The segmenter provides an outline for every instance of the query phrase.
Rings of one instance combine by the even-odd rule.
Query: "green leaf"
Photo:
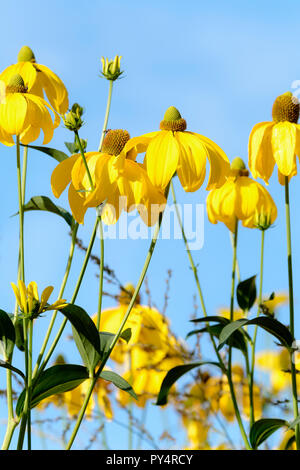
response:
[[[220,335],[219,339],[220,343],[219,344],[218,349],[221,349],[228,339],[235,331],[244,326],[249,325],[257,325],[264,329],[274,336],[279,340],[281,345],[290,348],[293,342],[293,338],[288,328],[284,325],[274,318],[268,317],[257,317],[251,320],[245,319],[240,319],[230,323],[224,327]]]
[[[10,370],[16,373],[22,377],[25,382],[26,378],[22,371],[17,368],[16,368],[9,363],[4,361],[0,360],[0,367],[2,367]]]
[[[191,322],[195,323],[204,322],[208,322],[208,323],[212,321],[214,322],[221,323],[225,325],[231,322],[230,321],[230,320],[220,315],[219,316],[215,315],[217,316],[209,316],[203,317],[196,319],[192,319]]]
[[[24,334],[23,321],[21,318],[17,318],[15,321],[14,327],[15,329],[15,343],[18,349],[23,352],[24,350],[25,352],[25,341]]]
[[[100,377],[105,380],[111,382],[120,389],[130,394],[134,399],[138,400],[138,398],[133,389],[131,385],[123,378],[116,373],[112,371],[103,371],[100,373]]]
[[[253,449],[257,449],[266,439],[276,431],[282,427],[286,427],[288,424],[284,419],[263,418],[255,422],[252,426],[250,432],[250,442]]]
[[[241,282],[238,284],[236,294],[237,292],[237,300],[240,307],[243,311],[249,311],[255,302],[256,298],[256,286],[255,282],[256,278],[256,275],[246,279],[246,280]]]
[[[245,341],[246,332],[242,332],[237,330],[231,336],[231,337],[226,340],[226,343],[234,348],[241,350],[244,353],[246,353],[247,349],[246,339]],[[196,334],[206,332],[211,334],[219,339],[220,335],[224,328],[225,327],[221,324],[217,324],[219,325],[210,325],[209,327],[205,327],[199,330],[195,330],[189,333],[188,336],[192,336],[192,334]]]
[[[290,423],[289,424],[289,425],[288,429],[290,430],[291,429],[295,429],[296,426],[300,424],[300,416],[297,417],[297,418]]]
[[[128,328],[126,329],[121,333],[120,338],[124,339],[126,342],[127,344],[130,340],[132,335],[132,331],[131,328]]]
[[[32,149],[37,150],[50,156],[56,160],[56,161],[61,162],[69,158],[69,156],[63,152],[59,150],[47,147],[42,146],[22,145],[21,143],[22,146],[27,147]]]
[[[78,306],[73,304],[68,304],[68,305],[58,310],[67,317],[71,324],[74,338],[76,345],[84,363],[89,370],[93,372],[100,359],[102,354],[100,344],[100,338],[99,333],[94,323],[85,310]]]
[[[81,384],[81,383],[89,378],[88,370],[83,366],[71,364],[59,364],[51,367],[42,372],[35,385],[32,391],[31,402],[31,408],[33,408],[44,399],[54,395],[66,392],[72,390]],[[16,412],[19,417],[23,410],[25,395],[25,388],[20,395],[16,407]]]
[[[74,220],[71,214],[63,208],[53,203],[51,199],[45,196],[33,196],[24,206],[24,211],[32,211],[36,210],[41,211],[46,211],[58,215],[64,219],[68,225],[72,228]],[[17,215],[17,213],[13,215]]]
[[[203,365],[214,365],[224,370],[220,363],[214,362],[196,362],[194,363],[185,364],[176,366],[168,371],[162,382],[160,390],[158,396],[157,400],[156,405],[162,406],[167,404],[167,400],[169,392],[171,388],[177,380],[190,371],[195,368],[199,367]]]
[[[76,142],[65,142],[65,145],[71,154],[73,154],[80,153],[80,149],[78,143]],[[87,145],[87,140],[83,139],[80,139],[83,150],[85,152]]]
[[[103,355],[107,353],[115,335],[115,334],[108,332],[100,332],[99,335],[100,339],[101,351],[101,357],[103,357]]]
[[[4,311],[0,309],[0,354],[2,354],[5,359],[5,361],[9,360],[12,354],[15,342],[15,329],[13,323],[8,314]]]

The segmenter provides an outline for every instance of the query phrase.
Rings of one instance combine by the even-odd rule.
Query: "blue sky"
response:
[[[300,8],[298,1],[273,2],[269,1],[170,1],[103,1],[89,0],[84,6],[80,0],[43,2],[31,0],[27,1],[1,4],[1,70],[15,62],[19,49],[26,44],[35,52],[37,61],[48,66],[62,78],[68,89],[71,103],[78,102],[85,108],[85,123],[80,136],[88,139],[88,150],[97,149],[105,111],[108,83],[99,77],[101,56],[113,57],[117,54],[122,55],[123,78],[114,85],[109,128],[125,128],[134,136],[157,130],[165,110],[171,105],[176,106],[187,121],[189,130],[205,135],[221,146],[231,160],[238,155],[247,161],[248,137],[254,124],[271,119],[272,104],[277,95],[291,90],[292,83],[300,78],[298,35]],[[193,312],[196,290],[182,240],[161,240],[158,244],[148,272],[148,277],[152,298],[158,307],[163,306],[165,283],[168,268],[172,270],[168,315],[175,333],[184,336],[190,329],[188,321]],[[26,279],[37,281],[41,289],[50,284],[54,285],[56,295],[64,272],[69,246],[68,228],[63,221],[49,214],[26,213],[25,228]],[[18,236],[18,219],[9,217],[17,211],[17,187],[14,149],[1,146],[2,178],[2,202],[0,212],[0,274],[1,308],[9,312],[14,302],[10,282],[16,280]],[[197,263],[208,312],[213,315],[218,307],[229,305],[231,259],[232,255],[228,230],[220,224],[212,226],[205,217],[203,249],[193,254]],[[268,187],[278,207],[278,218],[273,228],[266,235],[266,254],[264,293],[287,290],[284,200],[284,193],[275,172]],[[105,248],[105,263],[115,270],[122,283],[136,282],[149,244],[147,240],[109,240]],[[51,197],[50,176],[56,162],[44,155],[31,151],[29,155],[27,198],[40,194]],[[238,255],[243,279],[258,273],[260,234],[257,230],[240,229]],[[299,308],[300,257],[300,227],[297,209],[300,191],[296,176],[290,184],[291,198],[296,320],[296,332],[300,327],[297,312]],[[95,267],[91,264],[77,300],[91,315],[96,311],[98,282]],[[184,203],[205,203],[206,196],[205,185],[195,193],[186,194],[175,180],[178,201]],[[50,145],[65,151],[63,142],[72,140],[72,134],[61,125]],[[82,254],[78,251],[65,295],[70,297],[82,262]],[[91,209],[78,235],[87,244],[94,221],[94,213]],[[282,307],[279,318],[288,323],[288,310]],[[65,193],[58,203],[69,208]],[[104,298],[104,308],[113,304],[110,298]],[[74,361],[74,350],[70,349],[68,360]],[[99,253],[99,242],[94,251]]]

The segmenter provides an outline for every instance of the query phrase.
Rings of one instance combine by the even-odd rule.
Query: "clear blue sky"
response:
[[[187,121],[189,130],[205,135],[222,147],[230,159],[239,156],[247,160],[248,136],[254,124],[271,119],[272,104],[277,95],[291,90],[292,82],[300,78],[299,31],[300,6],[298,1],[273,2],[269,1],[192,1],[103,1],[89,0],[85,5],[79,0],[53,1],[49,3],[31,0],[24,2],[17,0],[11,4],[6,2],[1,5],[1,70],[16,61],[18,50],[25,44],[32,48],[38,62],[47,65],[63,79],[69,91],[70,103],[77,102],[84,106],[86,123],[80,135],[88,140],[88,151],[97,149],[105,110],[108,83],[99,77],[101,56],[113,57],[121,54],[124,78],[115,83],[109,128],[127,128],[132,136],[156,130],[166,108],[175,105]],[[190,328],[188,321],[193,312],[196,289],[181,239],[158,243],[148,274],[152,298],[159,308],[163,303],[167,269],[173,270],[168,313],[174,332],[184,337]],[[51,283],[57,294],[64,270],[69,244],[68,231],[63,221],[49,214],[28,213],[25,220],[26,266],[26,280],[36,280],[41,289]],[[14,148],[1,147],[2,177],[1,182],[2,202],[0,212],[0,274],[1,308],[10,312],[14,301],[10,283],[16,280],[18,237],[18,219],[9,217],[17,211],[17,187]],[[213,227],[205,216],[205,241],[203,249],[194,253],[209,314],[214,314],[217,308],[229,304],[231,259],[232,255],[228,231],[221,223]],[[287,290],[284,202],[284,192],[277,180],[276,170],[270,182],[269,189],[277,204],[279,214],[275,227],[266,234],[265,294]],[[106,242],[105,263],[114,269],[123,283],[137,281],[149,241],[116,241]],[[35,195],[45,195],[53,198],[50,186],[50,176],[56,161],[32,150],[29,154],[27,199]],[[300,196],[298,176],[291,181],[292,231],[294,267],[296,326],[300,336],[299,308],[300,256],[300,227],[297,209]],[[238,252],[242,279],[258,273],[260,232],[241,228]],[[96,311],[98,281],[92,264],[76,302],[92,314]],[[195,193],[185,194],[176,180],[177,197],[180,202],[205,203],[206,196],[205,185]],[[50,145],[65,150],[63,142],[72,140],[72,134],[60,125]],[[88,243],[94,220],[94,213],[91,209],[78,236]],[[83,257],[78,252],[65,296],[70,297]],[[288,312],[284,307],[280,312],[280,320],[288,323]],[[64,193],[58,204],[68,208],[67,198]],[[112,300],[105,298],[104,307],[111,306]],[[74,361],[73,348],[68,359]],[[100,248],[96,242],[95,253]]]

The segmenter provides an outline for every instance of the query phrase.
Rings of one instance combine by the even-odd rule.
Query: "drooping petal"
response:
[[[208,182],[206,190],[208,190],[219,187],[226,181],[226,177],[229,173],[230,165],[229,159],[223,150],[215,143],[211,140],[204,136],[199,134],[195,134],[202,143],[206,148],[208,157],[210,164],[210,170]]]
[[[255,125],[250,133],[248,145],[249,163],[249,168],[254,178],[262,178],[267,183],[272,174],[274,168],[275,162],[273,155],[271,140],[273,124],[273,122],[263,122]]]
[[[28,92],[30,92],[36,81],[37,77],[37,73],[35,68],[32,62],[27,61],[25,62],[19,62],[8,67],[0,74],[0,80],[4,81],[7,85],[12,77],[17,74],[21,75],[24,81],[25,86],[28,88]]]
[[[138,154],[146,152],[148,146],[153,138],[158,135],[160,131],[156,132],[154,132],[131,138],[125,145],[123,151],[128,159],[135,160]]]
[[[14,145],[14,141],[12,135],[8,134],[3,128],[2,129],[0,124],[0,142],[5,145],[8,146],[12,146]]]
[[[154,186],[164,190],[170,181],[176,171],[178,165],[180,150],[178,143],[176,139],[171,131],[161,131],[151,140],[146,153],[145,164],[149,178]]]
[[[22,93],[8,93],[6,97],[5,103],[0,103],[0,125],[6,133],[19,136],[27,126],[28,112],[28,105],[26,100]]]
[[[189,132],[176,132],[175,136],[179,143],[180,149],[180,155],[177,170],[178,177],[184,190],[188,192],[193,192],[199,189],[203,183],[206,171],[206,160],[208,153],[205,146],[201,142],[197,135]]]
[[[22,303],[20,294],[19,290],[16,285],[12,282],[11,281],[11,285],[13,289],[17,302],[20,308],[22,308]]]
[[[37,73],[41,76],[37,76],[42,82],[45,92],[50,103],[56,111],[60,114],[64,114],[67,112],[69,104],[68,97],[68,93],[64,84],[60,78],[52,71],[46,66],[41,64],[37,64],[37,68],[40,72]]]
[[[79,224],[83,224],[84,222],[84,216],[86,212],[87,208],[84,204],[85,200],[85,198],[80,195],[75,189],[72,183],[71,183],[69,187],[68,196],[69,204],[73,215],[75,219]]]
[[[275,124],[272,129],[272,135],[271,140],[274,158],[278,166],[280,173],[285,176],[289,176],[292,172],[295,164],[296,153],[296,129],[295,124],[284,121]]]
[[[58,198],[65,189],[71,180],[71,175],[72,169],[75,163],[80,156],[80,155],[76,154],[69,157],[68,159],[64,160],[58,164],[52,173],[51,178],[51,186],[54,196]]]

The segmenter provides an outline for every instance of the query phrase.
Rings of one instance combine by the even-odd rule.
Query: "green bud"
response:
[[[104,57],[101,58],[102,66],[102,75],[107,79],[113,81],[117,80],[122,73],[124,72],[120,70],[120,64],[121,56],[116,55],[114,59],[109,61],[108,58],[104,58]]]
[[[83,124],[83,119],[82,121],[81,117],[83,113],[83,108],[81,107],[76,103],[72,106],[71,110],[63,117],[63,120],[66,128],[72,131],[77,131],[81,128]]]
[[[18,54],[18,62],[35,62],[35,56],[32,50],[29,46],[23,46],[20,50]]]

